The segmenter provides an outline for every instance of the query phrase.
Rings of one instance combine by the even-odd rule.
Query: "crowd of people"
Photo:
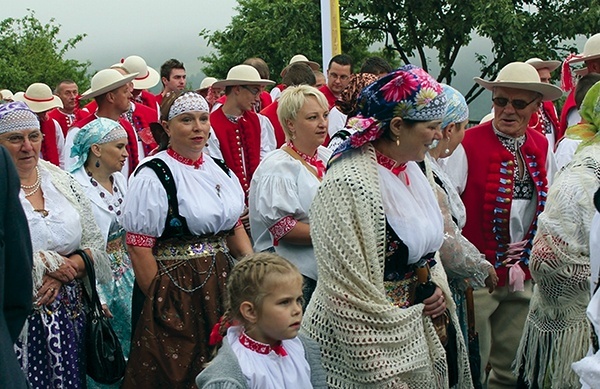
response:
[[[225,79],[206,77],[196,90],[187,90],[184,63],[170,58],[157,71],[135,54],[92,76],[90,89],[80,94],[76,82],[64,79],[53,89],[38,81],[22,92],[0,91],[0,185],[1,211],[0,302],[0,386],[15,388],[363,388],[600,388],[600,354],[598,350],[600,259],[600,33],[589,38],[582,53],[560,61],[532,58],[505,65],[494,80],[474,79],[492,94],[489,116],[469,129],[469,110],[463,94],[412,64],[394,69],[379,56],[366,59],[357,73],[350,55],[334,55],[323,74],[318,64],[300,53],[291,58],[276,84],[264,59],[252,57],[230,69]],[[91,258],[103,311],[117,334],[127,364],[121,380],[109,386],[86,377],[86,305],[83,282],[87,275],[85,258]],[[562,89],[552,84],[552,73],[562,64]],[[565,91],[569,93],[559,115],[553,104]],[[157,96],[147,91],[160,83],[163,89]],[[572,64],[585,63],[572,76]]]

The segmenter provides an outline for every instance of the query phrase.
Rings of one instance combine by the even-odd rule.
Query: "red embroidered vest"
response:
[[[69,128],[76,122],[86,117],[89,113],[78,108],[74,109],[74,118],[72,121],[70,115],[64,113],[57,108],[55,108],[48,112],[48,116],[53,119],[57,121],[61,127],[64,136],[66,137]]]
[[[321,91],[325,96],[328,102],[330,111],[335,105],[335,101],[336,103],[337,99],[333,94],[327,85],[324,85],[318,89]]]
[[[557,115],[556,110],[552,101],[544,101],[540,110],[533,114],[529,123],[530,128],[531,128],[544,135],[545,135],[541,110],[543,111],[553,127],[555,132],[555,143],[565,134],[561,133],[559,129],[559,123]]]
[[[41,152],[43,159],[57,166],[60,166],[60,161],[56,139],[56,126],[54,121],[51,117],[46,119],[48,120],[40,121],[40,130],[44,136],[41,147]]]
[[[280,123],[277,115],[278,101],[276,101],[264,108],[260,113],[268,118],[273,126],[276,140],[276,148],[281,147],[285,142],[285,133]]]
[[[506,255],[505,251],[510,241],[509,221],[514,189],[514,156],[501,143],[494,131],[491,121],[467,130],[462,144],[466,152],[468,163],[468,175],[466,187],[461,197],[466,207],[467,221],[462,234],[477,247],[496,268],[499,279],[499,287],[507,283],[508,268],[501,264]],[[544,208],[547,194],[546,161],[548,142],[541,133],[528,129],[526,140],[520,150],[525,165],[533,182],[536,193],[537,205],[534,218],[525,236],[527,243],[519,262],[528,279],[532,278],[527,267],[532,244],[537,227],[537,218]]]
[[[568,126],[568,116],[569,112],[573,109],[577,109],[575,99],[575,89],[573,89],[568,95],[562,108],[561,112],[559,128],[560,138],[557,132],[556,145],[558,142],[565,134],[566,130]]]
[[[221,106],[217,110],[210,114],[210,119],[211,125],[219,141],[221,150],[225,163],[237,176],[247,196],[251,179],[260,161],[261,129],[260,122],[257,114],[251,111],[247,111],[239,118],[237,123],[233,123],[228,119],[223,111]],[[244,172],[244,164],[246,168]]]

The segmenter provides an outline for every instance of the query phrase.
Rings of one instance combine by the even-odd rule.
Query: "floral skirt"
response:
[[[229,254],[224,237],[211,240],[201,240],[197,238],[189,240],[175,239],[162,242],[155,249],[155,254],[158,264],[158,274],[152,283],[133,337],[123,388],[175,388],[195,389],[195,378],[210,359],[212,351],[208,344],[210,332],[224,312],[225,281],[233,265],[233,259]]]

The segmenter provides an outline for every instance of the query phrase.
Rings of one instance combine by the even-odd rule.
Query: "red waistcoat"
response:
[[[318,89],[325,95],[325,96],[328,102],[329,107],[330,111],[335,105],[335,101],[336,103],[337,99],[333,94],[327,85],[324,85]]]
[[[239,118],[237,123],[233,123],[228,119],[223,111],[221,106],[217,110],[210,114],[210,119],[211,125],[219,142],[222,155],[226,164],[237,176],[247,196],[251,179],[260,161],[261,129],[260,122],[257,114],[251,111],[247,111]],[[244,163],[246,167],[246,171],[244,172]]]
[[[568,95],[562,108],[559,127],[560,131],[560,138],[557,133],[556,145],[560,139],[565,135],[566,130],[568,126],[568,116],[569,112],[573,109],[577,109],[575,99],[575,89],[573,89]]]
[[[44,136],[41,147],[41,154],[44,160],[48,161],[57,166],[60,166],[60,161],[56,139],[56,126],[54,121],[51,117],[46,119],[48,120],[40,121],[40,130]]]
[[[69,128],[76,122],[86,117],[89,113],[78,108],[75,109],[73,114],[75,118],[72,120],[70,115],[63,112],[58,108],[55,108],[48,112],[48,116],[53,119],[57,121],[61,127],[64,136],[66,137]]]
[[[467,130],[462,144],[466,153],[468,164],[468,175],[466,187],[461,197],[466,207],[467,220],[462,232],[465,237],[477,247],[496,268],[499,279],[499,287],[507,283],[508,268],[501,264],[505,257],[506,246],[510,243],[509,221],[514,189],[514,156],[501,143],[494,131],[491,121]],[[544,208],[547,195],[546,160],[548,145],[547,138],[538,132],[528,129],[526,140],[520,150],[524,164],[533,180],[536,193],[537,205],[534,218],[525,235],[527,244],[520,259],[520,264],[526,275],[526,280],[531,278],[528,266],[532,243],[537,227],[537,218]]]
[[[541,109],[550,121],[555,131],[555,144],[564,134],[564,132],[560,132],[560,127],[555,107],[552,101],[544,101],[540,110],[532,115],[530,122],[530,128],[531,128],[544,135],[543,120],[541,117]]]
[[[278,148],[285,143],[285,133],[282,127],[277,115],[278,101],[276,101],[264,108],[260,113],[268,118],[273,126],[276,140],[276,148]]]

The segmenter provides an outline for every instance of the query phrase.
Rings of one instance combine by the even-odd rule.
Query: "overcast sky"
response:
[[[27,14],[27,9],[34,10],[37,18],[44,24],[54,18],[56,23],[61,25],[60,36],[65,39],[84,33],[88,35],[74,49],[68,52],[67,57],[83,61],[88,60],[92,62],[91,71],[93,72],[109,66],[130,55],[141,55],[148,64],[158,70],[163,62],[170,58],[176,58],[184,62],[191,80],[196,80],[198,85],[202,77],[198,57],[208,54],[207,44],[198,34],[204,28],[212,31],[225,28],[235,13],[236,0],[149,0],[143,1],[119,0],[101,0],[92,2],[88,0],[21,0],[17,1],[3,0],[0,9],[0,20],[10,17],[20,18]]]
[[[202,64],[197,58],[210,52],[206,42],[197,35],[204,28],[212,31],[224,29],[235,14],[236,0],[147,0],[143,1],[121,0],[98,0],[94,2],[87,0],[3,0],[0,9],[0,20],[10,17],[20,18],[27,14],[27,9],[34,9],[37,19],[46,24],[52,17],[60,26],[60,37],[66,39],[84,33],[88,35],[66,56],[82,61],[89,60],[92,64],[90,71],[94,72],[107,67],[130,55],[141,55],[148,64],[158,70],[163,62],[170,58],[176,58],[184,62],[192,87],[197,87],[204,75],[201,71]],[[479,75],[479,65],[474,59],[476,54],[491,55],[490,40],[475,36],[470,45],[462,48],[455,68],[457,72],[452,85],[465,95],[473,84],[472,77]],[[491,95],[485,91],[471,106],[471,119],[479,119],[489,112]],[[272,74],[278,74],[279,70],[271,69]],[[435,75],[438,69],[429,69]],[[582,49],[584,38],[578,46]],[[435,63],[435,53],[430,55]]]

